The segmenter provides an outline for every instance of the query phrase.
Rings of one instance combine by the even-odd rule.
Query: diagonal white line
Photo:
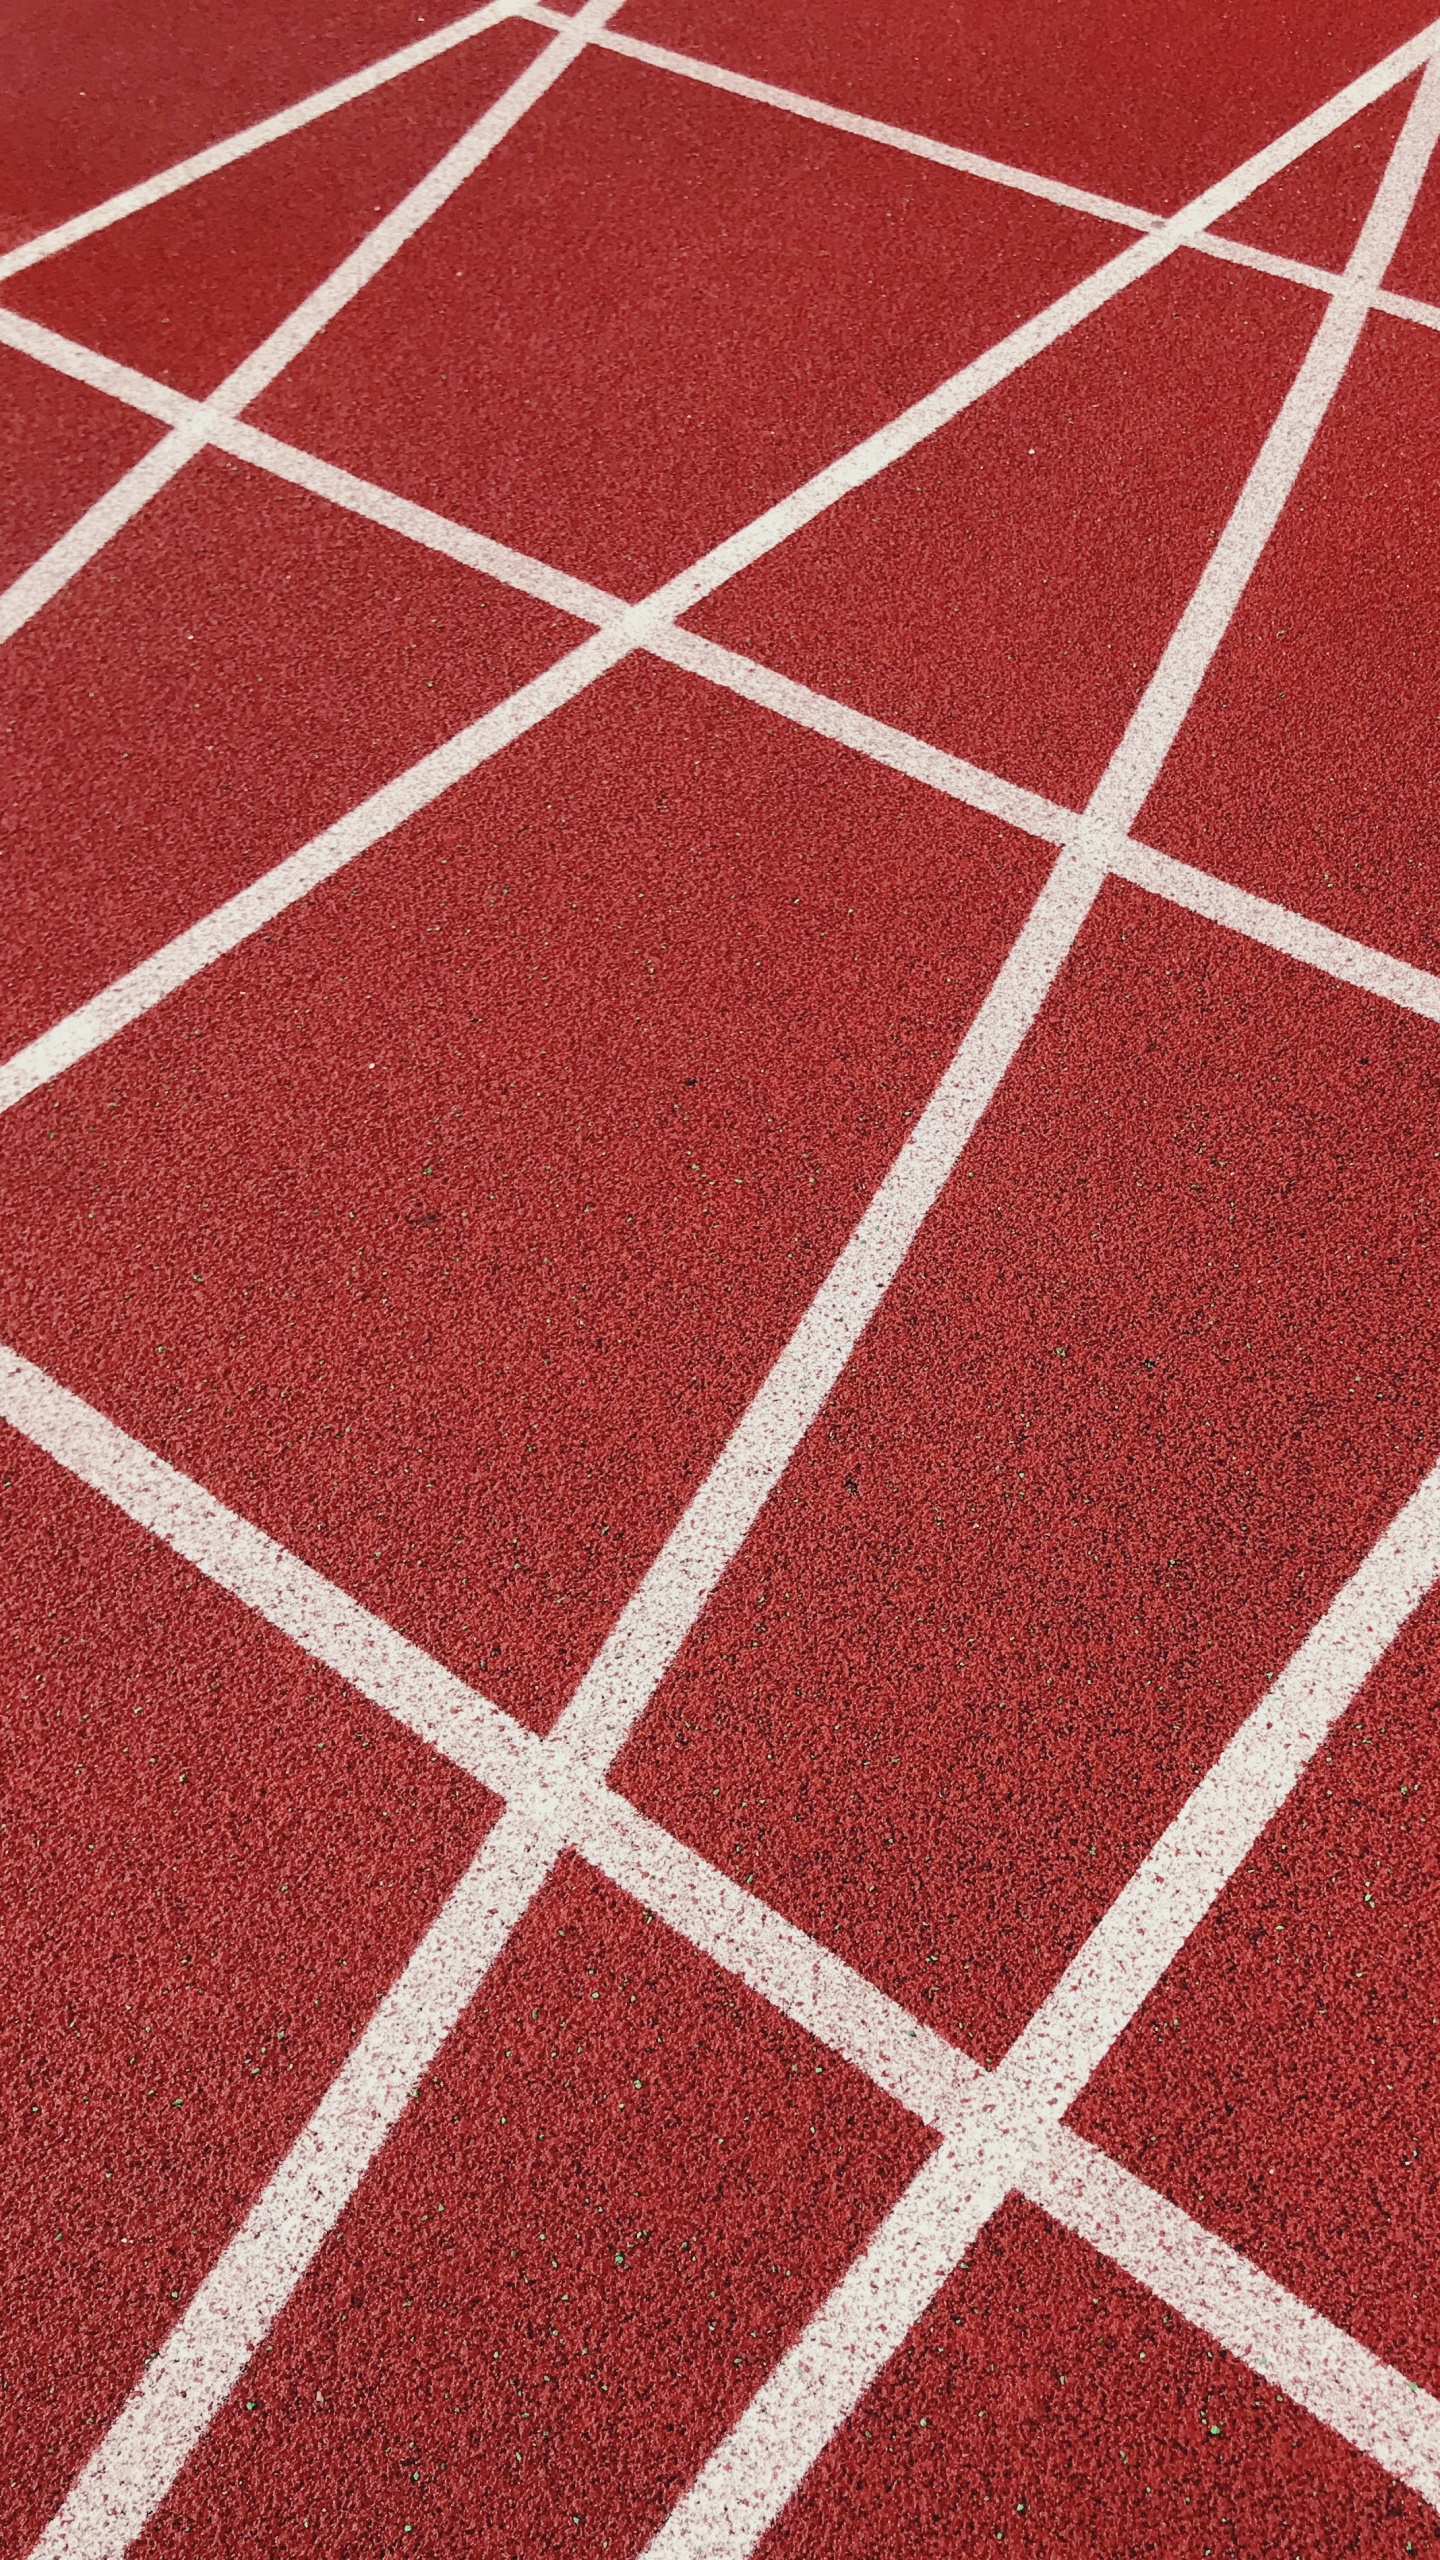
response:
[[[1158,227],[1163,217],[1051,177],[835,106],[822,100],[742,74],[732,69],[607,28],[590,39],[595,47],[745,99],[962,173],[1133,229],[1146,230]],[[533,0],[522,0],[517,13],[529,22],[557,29],[570,23],[562,13]]]
[[[1440,2403],[1143,2183],[1063,2127],[1052,2134],[1045,2163],[1019,2179],[1022,2193],[1337,2433],[1440,2511]]]
[[[505,1940],[496,1909],[518,1918],[564,1845],[564,1773],[600,1771],[617,1750],[857,1340],[1069,951],[1103,875],[1086,859],[1062,853],[977,1019],[873,1203],[559,1722],[547,1748],[559,1775],[552,1775],[529,1740],[390,1630],[348,1607],[334,1589],[12,1352],[0,1359],[0,1414],[277,1624],[432,1741],[511,1798],[509,1810],[356,2052],[344,2102],[307,2128],[143,2376],[35,2548],[47,2560],[112,2560],[144,2526],[323,2239],[329,2199],[339,2211],[404,2107],[420,2050],[433,2055]],[[422,1999],[439,1930],[448,1998],[427,2021]],[[394,2061],[395,2019],[403,2022],[404,2067]],[[613,1813],[596,1826],[613,1840]]]
[[[208,397],[204,407],[223,416],[234,415],[255,399],[380,271],[471,175],[582,51],[590,29],[602,25],[622,0],[590,0],[426,175],[360,243]],[[193,413],[127,474],[0,596],[0,643],[12,636],[98,554],[196,454],[207,438]]]
[[[778,2407],[811,2424],[817,2411],[828,2416],[827,2434],[862,2385],[868,2353],[889,2351],[900,2309],[931,2297],[939,2255],[929,2190],[948,2199],[948,2246],[955,2247],[958,2231],[985,2202],[997,2177],[1010,2184],[1016,2142],[1028,2138],[1023,2122],[1007,2122],[1006,2099],[991,2085],[977,2108],[974,2137],[948,2143],[928,2169],[918,2222],[904,2198],[861,2262],[868,2273],[844,2284],[782,2367],[670,2521],[688,2531],[717,2481],[725,2481],[722,2505],[734,2528],[733,2548],[749,2548],[766,2515],[776,2512],[776,2474],[764,2477]],[[215,2293],[202,2290],[191,2328],[183,2321],[81,2478],[41,2544],[45,2549],[94,2552],[122,2549],[138,2525],[125,2525],[120,2514],[148,2513],[230,2382],[213,2368],[217,2337],[246,2335],[244,2320],[227,2326],[232,2298],[226,2294],[217,2318]],[[813,1329],[813,1339],[784,1378],[785,1354],[756,1403],[771,1395],[747,1465],[736,1469],[706,1516],[693,1506],[672,1539],[668,1574],[652,1571],[648,1600],[643,1586],[630,1639],[594,1686],[597,1735],[594,1743],[577,1717],[568,1738],[584,1759],[600,1759],[617,1721],[617,1700],[643,1689],[648,1654],[657,1678],[673,1650],[674,1628],[688,1604],[692,1619],[709,1590],[707,1542],[742,1539],[758,1505],[751,1479],[764,1465],[771,1443],[794,1445],[796,1408],[813,1395],[816,1410],[836,1372],[827,1368],[846,1320],[843,1306],[831,1306]],[[334,2166],[334,2193],[347,2196],[364,2163],[343,2173],[326,2156],[293,2172],[290,2216],[269,2229],[264,2198],[206,2285],[245,2285],[274,2312],[323,2234],[325,2207],[316,2208],[313,2239],[296,2238],[294,2213]],[[969,1083],[962,1077],[914,1159],[909,1185],[900,1184],[885,1214],[875,1219],[855,1275],[859,1279],[852,1342],[869,1317],[864,1292],[876,1271],[893,1273],[906,1244],[896,1240],[903,1222],[901,1192],[911,1186],[926,1208],[934,1195],[936,1162],[956,1129],[968,1134],[988,1054],[999,1056],[996,1080],[1006,1064],[999,1017],[984,1027]],[[1050,888],[1076,911],[1070,941],[1104,873],[1092,858],[1065,852],[1056,867]],[[531,1826],[526,1832],[521,1864],[540,1873],[557,1844],[555,1835]],[[368,2158],[393,2119],[382,2106],[368,2113]],[[877,2310],[873,2295],[876,2276],[901,2290]],[[500,1939],[493,1929],[485,1940],[486,1962]],[[390,2068],[391,2103],[404,2075]],[[406,2053],[413,2064],[416,2045],[408,2024]],[[490,1913],[498,1900],[492,1884],[485,1898]],[[462,1977],[475,1951],[468,1938]],[[291,2175],[299,2150],[284,2167]],[[737,2475],[736,2444],[743,2454]]]
[[[616,1753],[848,1361],[1064,964],[1101,884],[1104,873],[1085,857],[1062,852],[956,1055],[866,1211],[701,1487],[638,1586],[556,1725],[555,1733],[585,1765],[601,1770]]]
[[[1193,595],[1086,815],[1100,824],[1128,832],[1143,805],[1313,444],[1368,316],[1371,292],[1378,287],[1402,233],[1440,131],[1440,75],[1433,60],[1427,68],[1341,281]]]
[[[0,255],[0,282],[151,205],[437,57],[517,13],[516,0],[492,0],[489,4],[349,76],[129,187]]]

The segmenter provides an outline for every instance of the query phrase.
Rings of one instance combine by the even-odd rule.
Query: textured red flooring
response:
[[[67,1018],[477,719],[556,667],[592,630],[548,569],[642,597],[1114,260],[1140,235],[1044,186],[1165,214],[1424,28],[1417,2],[622,0],[612,31],[699,58],[709,80],[582,43],[539,97],[550,24],[514,16],[8,274],[7,312],[204,398],[370,235],[478,119],[515,109],[514,127],[261,395],[257,425],[533,559],[539,597],[217,450],[204,450],[70,573],[3,645],[2,1061],[55,1028],[54,1072],[0,1114],[0,1398],[20,1356],[200,1489],[169,1487],[176,1540],[203,1539],[205,1570],[121,1508],[114,1441],[72,1404],[2,1421],[4,2077],[0,2559],[888,2560],[1004,2546],[1028,2552],[1289,2560],[1440,2551],[1438,1600],[1414,1614],[1090,2072],[1066,2119],[1131,2182],[1132,2212],[1219,2237],[1278,2304],[1294,2356],[1277,2375],[1217,2295],[1182,2312],[1017,2193],[939,2250],[927,2296],[886,2237],[974,2064],[998,2066],[1277,1675],[1438,1459],[1440,326],[1372,311],[1271,536],[1196,668],[1195,695],[1138,817],[1143,843],[1207,873],[1226,922],[1111,878],[1047,977],[1030,915],[1057,855],[1011,786],[1082,810],[1142,705],[1327,307],[1244,252],[1339,270],[1352,252],[1420,87],[1418,65],[1180,251],[761,555],[685,618],[753,664],[747,694],[638,648],[413,812],[309,894],[66,1064]],[[574,1783],[548,1739],[570,1701],[626,1699],[611,1819],[665,1835],[657,1913],[556,1836],[439,2047],[416,2048],[373,2159],[290,2253],[248,2366],[211,2385],[196,2290],[219,2264],[229,2320],[260,2297],[260,2260],[229,2248],[481,1848],[487,1877],[531,1815],[500,1800],[365,1695],[468,1683]],[[9,29],[0,254],[444,27],[456,7],[342,0],[288,14],[30,1]],[[111,396],[0,343],[0,588],[66,535],[164,431]],[[987,1105],[823,1391],[957,1050]],[[1440,303],[1440,164],[1420,184],[1384,282]],[[1014,164],[1039,192],[947,166],[825,118],[835,108]],[[940,788],[935,749],[998,776],[1003,819]],[[1383,954],[1388,996],[1321,967],[1330,932]],[[1334,2324],[1325,2416],[1304,2403],[1311,2314]],[[1237,891],[1271,901],[1284,949],[1253,940]],[[807,117],[741,94],[766,80],[819,103]],[[861,714],[910,737],[882,764]]]

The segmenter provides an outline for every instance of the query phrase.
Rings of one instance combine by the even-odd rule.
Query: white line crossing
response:
[[[209,394],[203,410],[232,417],[253,401],[385,266],[475,171],[578,56],[592,27],[602,26],[622,0],[588,0],[580,10],[442,158],[250,355]],[[0,644],[7,640],[84,568],[199,451],[207,438],[193,413],[125,475],[0,596]]]

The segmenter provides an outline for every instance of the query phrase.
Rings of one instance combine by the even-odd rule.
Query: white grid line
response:
[[[909,1238],[931,1202],[1062,960],[1105,874],[1105,863],[1095,843],[1083,832],[1085,850],[1063,852],[1049,885],[966,1042],[958,1059],[846,1253],[852,1257],[845,1282],[831,1292],[834,1304],[824,1307],[825,1288],[816,1304],[823,1309],[812,1325],[810,1317],[803,1321],[798,1351],[790,1345],[756,1402],[762,1418],[753,1426],[748,1448],[743,1434],[752,1417],[747,1415],[733,1446],[742,1450],[738,1461],[732,1462],[730,1477],[725,1478],[727,1451],[716,1472],[718,1489],[710,1505],[711,1517],[706,1517],[704,1489],[669,1541],[665,1550],[568,1709],[554,1738],[537,1749],[551,1755],[552,1762],[559,1754],[582,1765],[603,1764],[610,1743],[621,1738],[662,1674],[688,1624],[693,1620],[729,1555],[741,1542],[771,1483],[774,1475],[766,1473],[773,1461],[775,1475],[806,1425],[805,1414],[817,1410],[847,1356],[846,1333],[851,1348],[909,1243]],[[783,2398],[787,2388],[791,2391],[789,2414],[797,2425],[809,2425],[813,2434],[813,2420],[817,2409],[828,2414],[827,2432],[853,2403],[858,2340],[861,2346],[887,2336],[891,2347],[903,2332],[897,2321],[907,2302],[915,2310],[934,2292],[935,2277],[937,2212],[932,2208],[947,2196],[951,2207],[967,2218],[981,2199],[978,2188],[989,2194],[997,2177],[1003,2177],[1005,2186],[1016,2183],[1014,2146],[1034,2139],[1032,2081],[1037,2068],[1049,2071],[1054,2082],[1058,2058],[1072,2070],[1076,2065],[1077,2040],[1083,2053],[1089,2050],[1086,2034],[1093,2044],[1095,2028],[1095,1970],[1112,1941],[1102,1939],[1105,1921],[1090,1942],[1101,1954],[1090,1962],[1090,1974],[1085,1973],[1085,1959],[1072,1966],[999,2072],[988,2076],[984,2096],[976,2092],[969,2101],[969,2123],[973,2127],[982,2114],[987,2120],[978,2137],[968,2131],[958,2141],[952,2135],[927,2167],[808,2331],[800,2346],[781,2365],[652,2547],[713,2553],[721,2549],[752,2549],[754,2540],[774,2509],[774,2482],[766,2484],[767,2430],[777,2397]],[[1278,1691],[1287,1679],[1298,1686],[1299,1707],[1312,1724],[1315,1721],[1314,1681],[1309,1667],[1325,1653],[1325,1631],[1333,1620],[1340,1626],[1339,1652],[1347,1671],[1362,1663],[1361,1678],[1394,1630],[1376,1601],[1376,1588],[1382,1586],[1382,1597],[1392,1617],[1413,1607],[1435,1570],[1437,1521],[1431,1515],[1437,1501],[1429,1478],[1276,1685]],[[339,2208],[352,2190],[359,2168],[346,2184],[329,2170],[299,2159],[305,2135],[286,2168],[299,2161],[291,2183],[298,2179],[285,2222],[284,2245],[277,2244],[274,2234],[251,2233],[249,2224],[245,2227],[264,2260],[264,2268],[257,2271],[256,2282],[263,2291],[267,2275],[273,2279],[278,2258],[283,2261],[288,2246],[294,2256],[297,2212],[303,2224],[307,2212],[317,2231],[304,2251],[305,2263],[317,2244],[330,2202],[316,2215],[317,2196],[313,2188],[316,2178],[330,2177],[329,2197],[340,2196]],[[1173,735],[1174,655],[1167,653],[1161,672],[1166,677],[1163,686],[1157,674],[1126,739],[1149,730],[1152,752],[1140,765],[1140,775],[1149,767],[1151,778]],[[93,2496],[89,2524],[81,2529],[81,2539],[64,2539],[64,2519],[71,2501],[42,2539],[41,2549],[98,2551],[123,2548],[123,2542],[116,2540],[118,2521],[107,2504],[107,2498],[112,2498],[120,2482],[113,2468],[109,2476],[109,2488],[100,2487],[98,2506]],[[193,2341],[199,2364],[192,2367],[192,2381],[202,2377],[208,2353],[218,2351],[223,2330],[214,2317],[217,2305],[208,2290],[214,2283],[214,2272],[190,2308],[196,2314]],[[515,1901],[514,1875],[533,1870],[537,1881],[556,1852],[558,1835],[542,1823],[538,1830],[533,1823],[522,1842],[514,1843],[515,1866],[508,1870],[512,1876],[511,1902]],[[1124,2178],[1111,2164],[1102,2164],[1099,2186],[1088,2169],[1076,2184],[1091,2197],[1080,2205],[1100,2224],[1108,2213],[1112,2221],[1123,2219],[1113,2180]],[[1185,702],[1192,698],[1199,676],[1193,665],[1198,653],[1201,674],[1223,623],[1213,612],[1191,614],[1192,636],[1198,631],[1199,649],[1191,648],[1186,666]],[[1217,2273],[1215,2254],[1222,2244],[1213,2243],[1201,2291],[1209,2287],[1209,2294],[1219,2296],[1228,2282],[1234,2290],[1236,2267],[1242,2271],[1241,2287],[1251,2279],[1263,2289],[1268,2283],[1231,2252],[1224,2252],[1225,2266]],[[1162,1843],[1126,1894],[1150,1895],[1152,1921],[1162,1904],[1174,1923],[1173,1890],[1168,1904],[1161,1892],[1156,1859],[1167,1854]],[[715,2481],[726,2475],[715,2512],[724,2518],[724,2542],[707,2540],[702,2545],[692,2539],[697,2517],[704,2507],[707,2481],[710,2483],[711,2504],[715,2505]],[[1125,746],[1113,770],[1123,784],[1115,794],[1128,817],[1135,809],[1149,784],[1137,781],[1133,757],[1124,764]],[[1265,501],[1254,512],[1266,520],[1230,579],[1230,609],[1277,512]],[[391,2040],[390,2083],[395,2088],[403,2089],[404,2071],[396,2057],[413,2058],[413,2018]],[[1317,339],[1318,350],[1333,318],[1332,345],[1348,330],[1351,345],[1363,319],[1363,308],[1350,326],[1353,312],[1331,306]],[[872,2273],[882,2259],[899,2289],[878,2317],[870,2296]],[[1209,1862],[1203,1871],[1212,1878],[1218,1872],[1218,1855],[1205,1822],[1210,1800],[1205,1798],[1205,1811],[1192,1821],[1202,1834]],[[1296,1739],[1290,1738],[1289,1759],[1282,1754],[1277,1760],[1273,1749],[1268,1743],[1261,1753],[1267,1771],[1272,1766],[1291,1771],[1286,1783],[1293,1783]],[[684,588],[695,573],[688,573],[645,605],[631,610],[636,617],[653,612],[662,597]],[[464,1975],[468,1957],[457,1968],[452,1957],[449,1974],[437,1958],[436,1988],[442,1975],[454,1994],[456,1980]],[[1052,2113],[1069,2101],[1052,2084],[1045,2096],[1045,2112]],[[103,2472],[103,2457],[123,2429],[124,2417],[95,2457]],[[488,1893],[481,1919],[486,1925],[494,1921],[495,1892]],[[1336,357],[1327,357],[1328,368],[1337,382],[1348,346]],[[915,2220],[915,2199],[921,2196],[930,2209],[922,2228]],[[1231,1755],[1271,1701],[1265,1701],[1230,1748]],[[1090,807],[1098,816],[1107,810],[1105,783]],[[1244,1824],[1232,1821],[1224,1837],[1231,1845],[1244,1831]],[[749,2459],[736,2471],[736,2448],[746,2438]],[[614,630],[597,634],[596,641],[582,644],[582,650],[594,648],[598,643],[616,638]],[[1185,1814],[1166,1836],[1167,1842],[1184,1835]],[[287,2275],[281,2264],[282,2300],[295,2280],[294,2274]],[[1260,465],[1248,484],[1242,507],[1254,496]],[[93,2488],[96,2463],[83,2474],[72,2499],[89,2479]],[[340,2114],[353,2118],[355,2107],[352,2098],[340,2102]],[[1120,1997],[1113,1980],[1108,1984],[1112,2015]],[[1433,78],[1423,84],[1418,108],[1429,93],[1433,105]],[[1267,2297],[1271,2313],[1275,2310],[1275,2298],[1289,2301],[1271,2286]],[[1155,2232],[1146,2224],[1143,2246],[1153,2249]],[[1137,1977],[1132,1963],[1124,1992],[1133,1992]],[[1407,120],[1407,135],[1418,129],[1416,110],[1412,108],[1411,117]],[[1332,1696],[1339,1696],[1345,1678],[1331,1679]],[[1375,212],[1362,235],[1362,249],[1377,220]],[[919,1205],[908,1235],[903,1229],[911,1208]],[[130,2406],[134,2409],[148,2387],[149,2374]],[[495,1841],[513,1815],[505,1815],[491,1839]],[[113,1427],[101,1423],[99,1417],[89,1416],[89,1426],[98,1425],[102,1432]],[[1161,1970],[1169,1955],[1163,1952],[1163,1932],[1155,1939],[1161,1949]],[[1023,953],[1026,937],[1030,937],[1034,957],[1026,958]],[[1318,2324],[1332,2341],[1342,2334],[1329,2330],[1329,2324]],[[1255,2313],[1256,2294],[1253,2285],[1246,2301]],[[364,2108],[370,2105],[372,2093],[368,2087],[361,2094]],[[1199,1803],[1211,1781],[1204,1781],[1193,1802]],[[403,1640],[382,1629],[382,1636],[399,1646]],[[1067,2174],[1076,2175],[1073,2153],[1067,2160]],[[1311,372],[1323,375],[1327,367],[1317,361]],[[138,1453],[139,1460],[157,1467],[159,1462]],[[763,1399],[773,1387],[770,1409],[767,1412]],[[476,1914],[471,1913],[468,1925],[473,1938]],[[725,1550],[714,1570],[714,1551]],[[1421,1583],[1419,1558],[1423,1555],[1425,1575]],[[534,1883],[523,1889],[524,1901],[534,1889]],[[29,1389],[33,1391],[36,1373],[29,1372]],[[1248,1836],[1243,1837],[1237,1860],[1248,1844]],[[344,2139],[338,2139],[336,2157],[344,2150]],[[1064,2071],[1059,2071],[1059,2088],[1066,2086]],[[784,1384],[776,1389],[773,1382],[784,1373]],[[1318,417],[1309,420],[1309,433],[1313,433]],[[1210,2243],[1210,2235],[1199,2234],[1200,2243]],[[418,1955],[402,1981],[408,1981],[410,1972],[419,1960]],[[963,1067],[968,1050],[973,1053],[968,1067]],[[384,2007],[393,2010],[398,1993]],[[1059,2032],[1067,2018],[1071,2021],[1067,2032]],[[811,1337],[804,1339],[806,1324],[811,1324]],[[1229,1765],[1227,1753],[1216,1770]],[[1273,445],[1285,413],[1272,434]],[[62,2539],[52,2544],[51,2536],[61,2532]],[[207,2297],[204,2309],[196,2310],[203,2296]],[[921,408],[928,408],[938,395],[931,395],[931,403],[919,404]],[[1111,2185],[1104,2188],[1104,2177],[1110,2175]],[[15,1386],[15,1364],[12,1364],[12,1388]],[[1333,1633],[1329,1639],[1332,1651],[1336,1648]],[[1332,1707],[1339,1714],[1345,1701]],[[1381,2376],[1388,2373],[1388,2369],[1376,2366]],[[683,609],[678,603],[671,605],[672,612]],[[1244,1753],[1234,1765],[1240,1767],[1244,1763]],[[816,2362],[816,2349],[826,2350]],[[1019,1030],[1011,1036],[1014,1023],[1019,1022]],[[1187,1909],[1195,1899],[1192,1887]],[[1289,447],[1294,448],[1294,436],[1288,437]],[[374,2140],[363,2156],[369,2158]],[[1353,2346],[1353,2341],[1342,2341],[1343,2347]],[[1254,1775],[1246,1764],[1243,1774]],[[1333,2376],[1328,2384],[1334,2397]],[[1434,2480],[1434,2466],[1427,2476]],[[62,1390],[53,1389],[55,1395],[64,1395]],[[206,2317],[212,2322],[207,2334]],[[255,1539],[260,1533],[245,1533]],[[794,2389],[798,2377],[799,2396]],[[1157,1892],[1160,1892],[1160,1902],[1156,1902]],[[930,2196],[930,2190],[935,2189],[935,2197]],[[411,2042],[406,2044],[406,2037],[410,2036]]]

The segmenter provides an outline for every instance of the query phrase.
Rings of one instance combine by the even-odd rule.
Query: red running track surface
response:
[[[138,12],[67,3],[17,15],[0,158],[5,967],[0,1008],[0,1443],[5,1733],[0,2560],[289,2554],[848,2560],[990,2548],[1227,2560],[1440,2551],[1440,1678],[1440,1389],[1434,1355],[1440,1101],[1439,626],[1440,79],[1419,5],[863,7],[799,0]]]

